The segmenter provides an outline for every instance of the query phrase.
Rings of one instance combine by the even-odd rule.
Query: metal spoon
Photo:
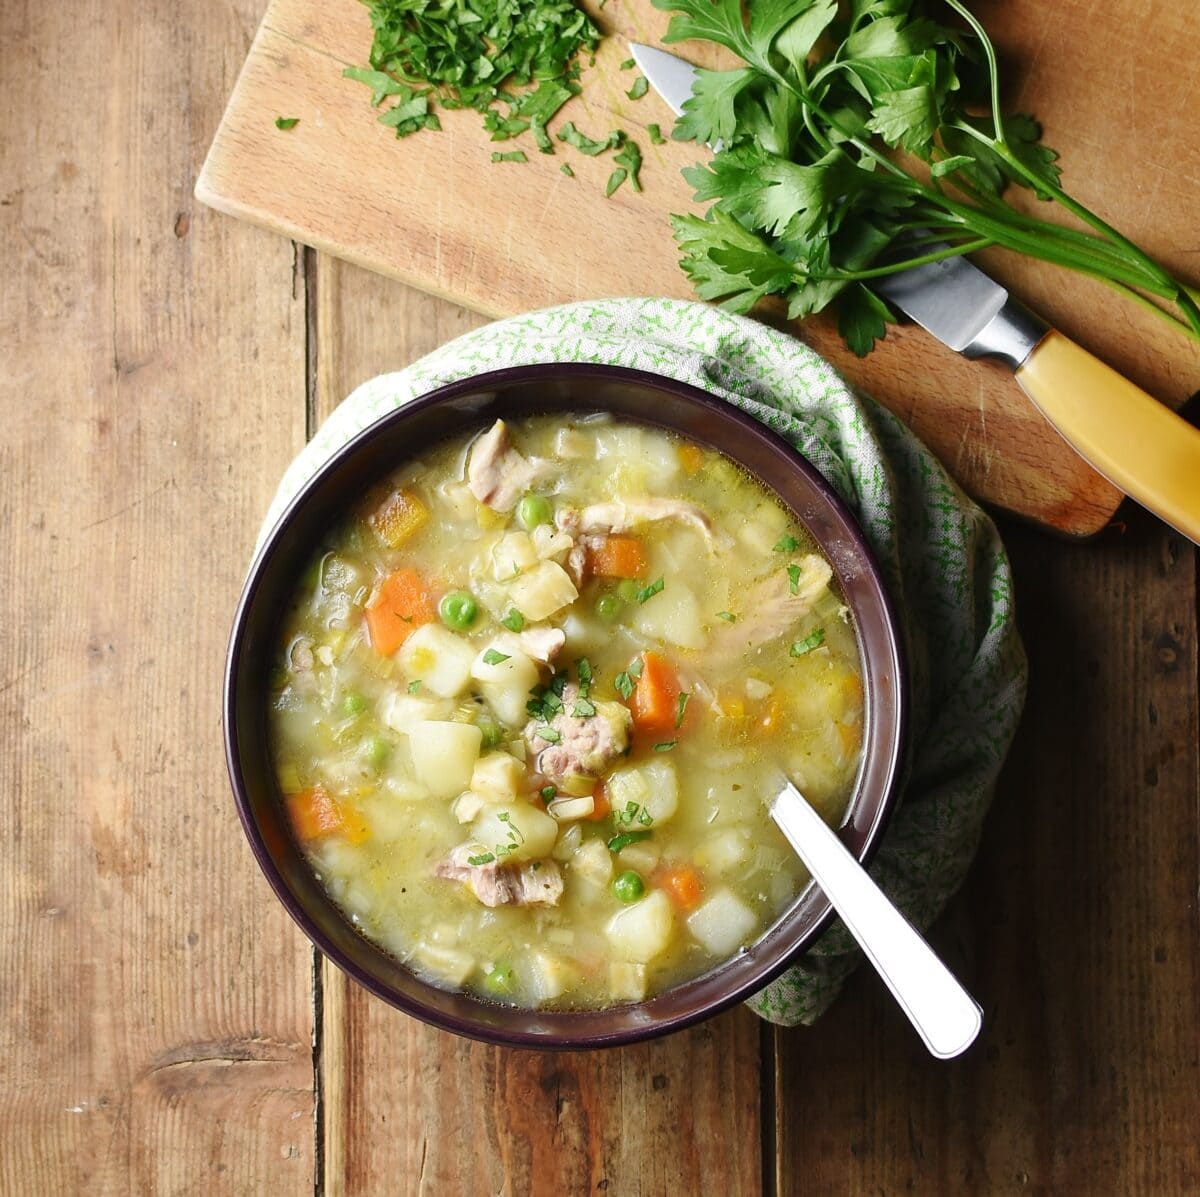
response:
[[[948,1060],[964,1052],[976,1038],[982,1026],[982,1010],[920,935],[888,899],[791,782],[784,780],[780,792],[771,803],[769,812],[876,969],[933,1056]]]

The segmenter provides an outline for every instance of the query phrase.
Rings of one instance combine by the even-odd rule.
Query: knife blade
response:
[[[1018,384],[1049,423],[1088,463],[1117,487],[1193,541],[1200,545],[1200,430],[1036,316],[963,256],[902,270],[871,281],[870,287],[953,351],[970,358],[994,357],[1012,369]],[[672,54],[652,46],[631,43],[632,57],[655,91],[678,117],[695,86],[698,68]]]

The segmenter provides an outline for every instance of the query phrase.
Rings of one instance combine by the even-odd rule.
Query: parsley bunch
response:
[[[665,40],[707,39],[734,52],[746,64],[730,71],[701,71],[673,136],[717,147],[711,161],[684,171],[697,200],[711,203],[706,215],[671,217],[684,268],[700,296],[744,312],[766,295],[782,296],[792,319],[836,305],[841,335],[855,353],[866,354],[896,316],[865,283],[891,272],[996,245],[1097,277],[1200,341],[1200,312],[1194,294],[1148,255],[1061,189],[1056,153],[1041,143],[1041,129],[1030,116],[1001,113],[996,55],[986,31],[960,0],[693,0],[654,0],[656,7],[675,13]],[[1069,211],[1086,228],[1066,227],[1020,213],[1003,199],[1011,183]],[[929,18],[935,9],[964,22],[958,29]]]

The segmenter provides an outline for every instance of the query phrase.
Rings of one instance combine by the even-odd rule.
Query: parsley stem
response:
[[[955,246],[944,246],[936,251],[890,263],[886,265],[857,271],[837,271],[829,273],[806,273],[807,278],[831,281],[859,281],[883,277],[909,269],[959,256],[990,247],[996,242],[984,236]]]

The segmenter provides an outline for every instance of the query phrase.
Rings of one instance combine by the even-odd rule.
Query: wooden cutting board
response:
[[[538,154],[530,137],[496,146],[473,111],[441,113],[444,129],[399,140],[376,120],[365,87],[342,77],[343,66],[366,63],[371,37],[366,8],[355,0],[273,0],[250,51],[197,183],[197,198],[220,210],[493,316],[586,298],[651,294],[690,297],[689,285],[677,267],[667,214],[696,209],[679,171],[702,155],[691,144],[652,145],[644,127],[653,121],[669,132],[673,117],[652,93],[635,102],[625,96],[636,74],[620,68],[630,40],[658,43],[668,20],[645,0],[611,0],[594,15],[606,35],[593,66],[582,73],[583,94],[559,114],[595,138],[621,127],[639,142],[645,158],[640,195],[626,187],[604,199],[609,157],[587,158],[560,143],[554,156]],[[1063,154],[1068,189],[1180,273],[1195,279],[1200,247],[1193,216],[1200,177],[1200,143],[1193,122],[1182,119],[1200,86],[1197,58],[1175,53],[1192,35],[1191,6],[1164,0],[1047,4],[1042,0],[990,0],[975,5],[1001,47],[1010,105],[1039,115],[1050,143]],[[820,316],[792,330],[907,421],[973,495],[1072,536],[1088,536],[1106,525],[1121,499],[1118,492],[1086,466],[1036,413],[1003,368],[959,359],[916,328],[902,327],[864,361],[851,355]],[[998,253],[983,264],[1042,314],[1157,396],[1177,408],[1200,384],[1200,350],[1151,316],[1090,280]],[[489,155],[495,149],[525,148],[528,164],[492,164]],[[704,64],[703,47],[683,44],[678,52]],[[276,116],[300,118],[290,131],[275,128]]]

